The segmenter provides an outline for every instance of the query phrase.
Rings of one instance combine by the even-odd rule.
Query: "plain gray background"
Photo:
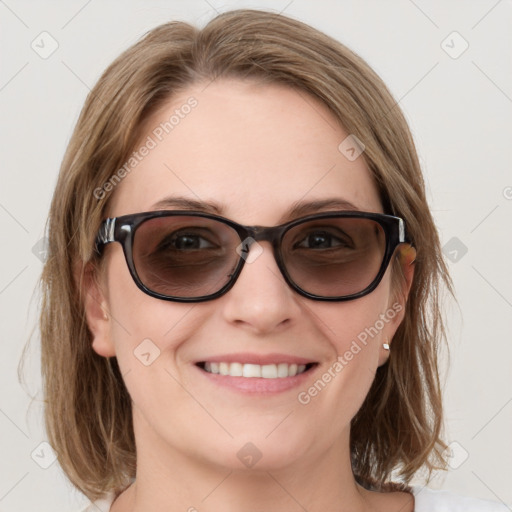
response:
[[[446,305],[452,363],[444,381],[448,441],[453,449],[451,472],[437,475],[429,486],[512,504],[512,297],[511,249],[512,187],[511,157],[512,135],[512,2],[503,0],[451,1],[392,0],[387,2],[366,0],[221,2],[217,0],[122,2],[92,0],[35,2],[10,0],[0,1],[0,85],[1,152],[0,219],[2,238],[0,281],[1,340],[0,377],[0,511],[73,511],[88,502],[68,484],[45,441],[41,418],[38,336],[35,331],[28,366],[28,392],[35,398],[33,403],[18,381],[16,371],[22,349],[37,322],[38,295],[33,293],[42,267],[40,251],[46,217],[62,156],[85,97],[104,69],[118,54],[155,25],[178,18],[202,26],[218,12],[240,7],[267,8],[300,19],[333,36],[361,55],[383,78],[404,111],[412,129],[424,169],[430,204],[438,225],[460,305]]]

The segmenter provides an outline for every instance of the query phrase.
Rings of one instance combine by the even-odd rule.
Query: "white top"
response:
[[[510,508],[502,503],[469,497],[443,490],[433,490],[426,487],[416,486],[411,486],[413,494],[415,497],[415,512],[510,512]],[[105,498],[98,500],[82,511],[84,512],[109,512],[114,499],[114,493],[109,493]]]
[[[412,486],[412,491],[415,497],[415,512],[510,512],[509,507],[502,503],[469,497],[443,490],[433,490],[426,487],[416,486]]]

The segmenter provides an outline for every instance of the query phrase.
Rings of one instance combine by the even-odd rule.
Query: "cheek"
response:
[[[361,298],[341,303],[325,303],[312,307],[317,317],[321,319],[320,325],[325,336],[340,356],[350,350],[354,353],[365,353],[369,351],[364,348],[379,349],[378,343],[391,319],[387,314],[390,304],[390,282],[387,273],[375,291]],[[356,345],[360,345],[361,351],[357,349]]]
[[[155,412],[172,411],[176,410],[185,411],[190,407],[190,402],[180,383],[183,379],[180,373],[180,366],[177,360],[180,353],[179,348],[182,342],[190,336],[191,326],[190,318],[193,305],[168,302],[153,298],[145,294],[127,280],[132,278],[121,272],[113,272],[111,290],[112,318],[112,338],[115,346],[116,356],[124,382],[132,401],[134,408],[145,418],[148,424],[156,424]]]
[[[141,375],[142,381],[154,373],[155,368],[163,368],[175,357],[177,340],[182,338],[175,334],[184,330],[189,323],[184,320],[195,305],[189,304],[171,303],[148,296],[137,287],[130,274],[123,256],[122,251],[113,255],[108,271],[109,303],[112,318],[111,327],[111,335],[115,348],[116,356],[123,374],[127,376],[130,371]]]
[[[379,363],[379,357],[385,336],[384,332],[391,319],[388,313],[390,292],[389,281],[387,274],[377,289],[365,297],[344,303],[325,305],[320,304],[313,309],[316,316],[321,320],[317,325],[321,326],[322,333],[329,341],[332,351],[332,361],[317,375],[315,380],[308,383],[309,387],[299,399],[302,404],[317,401],[318,405],[338,412],[338,420],[341,426],[354,416],[362,404],[373,382]]]

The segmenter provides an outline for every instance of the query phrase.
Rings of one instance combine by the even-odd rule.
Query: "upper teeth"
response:
[[[216,374],[237,377],[249,377],[274,378],[282,378],[294,376],[305,371],[306,365],[289,364],[285,363],[264,365],[252,364],[245,364],[234,362],[233,363],[223,362],[218,363],[214,362],[206,362],[204,366],[205,371]]]

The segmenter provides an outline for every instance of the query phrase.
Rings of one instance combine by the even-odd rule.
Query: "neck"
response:
[[[321,451],[308,450],[299,457],[290,456],[288,461],[265,460],[265,455],[250,469],[242,464],[220,465],[212,458],[179,447],[164,445],[148,428],[140,429],[135,422],[135,431],[142,435],[137,436],[137,473],[135,482],[114,502],[111,512],[175,511],[198,512],[238,512],[242,510],[271,510],[275,512],[288,512],[292,510],[356,512],[368,510],[369,493],[355,482],[350,463],[349,440],[349,429],[340,436],[335,445]]]

